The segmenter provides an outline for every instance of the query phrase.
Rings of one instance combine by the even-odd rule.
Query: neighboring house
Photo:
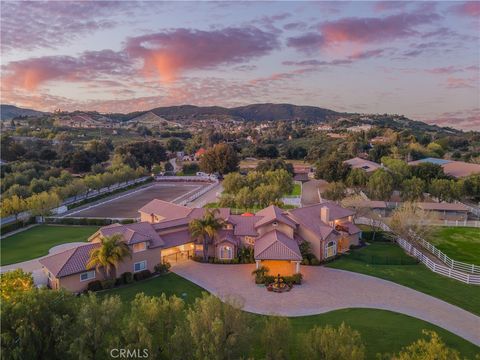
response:
[[[376,213],[382,216],[386,216],[388,211],[388,207],[386,202],[384,201],[366,200],[359,199],[359,200],[352,202],[352,204],[348,207],[350,207],[358,211],[360,209],[365,208],[370,209]]]
[[[425,158],[423,159],[414,161],[407,163],[410,165],[417,165],[423,163],[431,163],[440,165],[443,169],[445,174],[449,175],[456,178],[460,178],[469,176],[476,173],[480,174],[480,164],[467,163],[467,162],[449,160],[436,158]]]
[[[361,169],[368,173],[372,172],[380,168],[382,166],[381,165],[375,162],[367,160],[357,157],[344,161],[344,163],[350,165],[352,169],[360,168]]]
[[[463,221],[467,220],[468,216],[469,209],[466,205],[459,203],[448,203],[422,202],[417,203],[417,207],[425,211],[432,212],[437,215],[439,220],[456,220]]]
[[[360,229],[353,224],[354,211],[343,208],[334,203],[327,202],[286,211],[272,205],[254,214],[233,215],[228,208],[220,208],[218,216],[225,221],[225,226],[220,231],[209,248],[209,256],[225,260],[234,259],[241,247],[252,247],[257,268],[263,265],[269,268],[271,274],[290,275],[300,271],[301,253],[298,245],[305,241],[310,243],[313,254],[320,260],[325,260],[348,250],[350,246],[359,244]],[[191,220],[202,218],[205,213],[204,208],[190,208],[155,199],[139,209],[141,222],[130,224],[115,224],[103,227],[90,237],[88,244],[40,260],[49,279],[49,284],[53,289],[64,288],[74,292],[84,291],[90,281],[104,279],[103,273],[86,267],[91,249],[98,247],[101,237],[120,233],[132,251],[132,258],[125,258],[117,270],[117,277],[125,272],[137,272],[146,269],[152,271],[157,264],[168,261],[173,262],[189,258],[193,255],[203,255],[203,246],[191,239],[188,227]]]
[[[199,160],[206,152],[207,151],[203,148],[201,148],[195,152],[194,156],[195,160]]]

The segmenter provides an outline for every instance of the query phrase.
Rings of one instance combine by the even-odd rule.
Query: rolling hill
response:
[[[21,116],[41,116],[47,113],[31,109],[22,108],[11,105],[6,105],[2,104],[1,106],[0,104],[0,120],[8,120]]]

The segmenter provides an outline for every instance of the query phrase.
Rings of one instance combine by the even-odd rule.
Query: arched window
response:
[[[220,247],[220,258],[223,259],[232,259],[233,251],[232,247],[228,245],[225,245]]]
[[[331,241],[327,243],[325,249],[325,257],[328,258],[336,255],[337,251],[336,241]]]

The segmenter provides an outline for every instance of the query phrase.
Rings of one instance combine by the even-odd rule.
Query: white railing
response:
[[[181,205],[185,205],[195,200],[204,194],[211,190],[219,184],[218,180],[215,181],[209,185],[201,189],[186,199],[182,200],[179,204]]]
[[[210,181],[219,182],[216,178],[208,176],[155,176],[155,180],[158,181],[179,181],[192,182],[190,181],[199,182],[212,182]]]
[[[416,248],[406,240],[397,236],[395,240],[405,251],[414,256],[432,271],[441,275],[469,284],[480,285],[480,269],[477,265],[463,263],[453,260],[425,240],[418,238],[430,245],[430,249],[422,242],[420,243],[441,261],[446,265],[436,263],[430,259],[421,251]],[[371,219],[360,217],[355,219],[356,224],[371,225],[372,223]],[[376,222],[376,225],[386,232],[393,232],[387,225],[382,222]],[[430,250],[435,248],[435,252]]]
[[[432,244],[419,236],[415,234],[412,234],[415,238],[420,244],[444,263],[450,268],[464,272],[480,275],[480,266],[459,261],[452,259]]]

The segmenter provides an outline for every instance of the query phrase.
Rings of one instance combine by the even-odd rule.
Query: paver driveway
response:
[[[392,282],[361,274],[341,270],[322,267],[301,267],[305,282],[300,286],[295,286],[291,292],[279,294],[269,292],[264,288],[254,284],[251,272],[254,268],[253,264],[243,265],[227,265],[205,264],[190,261],[172,266],[172,271],[204,288],[210,292],[220,297],[232,295],[244,299],[244,310],[260,314],[275,314],[287,316],[297,316],[318,314],[344,308],[374,308],[394,311],[422,319],[446,329],[480,346],[480,317],[438,299]]]

